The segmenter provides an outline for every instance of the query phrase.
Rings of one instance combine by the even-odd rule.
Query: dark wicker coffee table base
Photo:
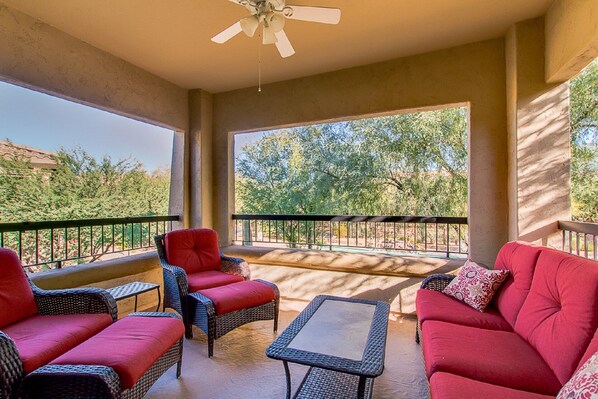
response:
[[[357,399],[358,386],[360,377],[358,376],[312,367],[309,370],[294,397],[296,399],[320,399],[324,398],[347,399]],[[368,378],[366,381],[364,398],[371,398],[373,390],[374,379]]]

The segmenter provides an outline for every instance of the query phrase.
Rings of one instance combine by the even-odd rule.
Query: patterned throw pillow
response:
[[[495,293],[509,274],[509,270],[489,270],[480,266],[473,261],[467,260],[464,265],[456,276],[442,292],[466,303],[476,310],[483,311],[490,302]]]
[[[598,398],[598,353],[596,353],[588,359],[588,360],[573,376],[563,387],[558,394],[557,399],[583,399]]]

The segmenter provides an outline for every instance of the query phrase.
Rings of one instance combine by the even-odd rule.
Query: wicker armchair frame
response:
[[[40,315],[83,314],[95,314],[108,313],[115,322],[117,318],[117,309],[115,300],[104,290],[97,288],[83,288],[56,290],[44,290],[38,287],[29,279],[29,283]],[[0,331],[0,398],[14,399],[22,397],[22,381],[25,376],[22,362],[15,344],[8,335]]]
[[[437,291],[441,293],[444,289],[455,277],[454,275],[444,274],[432,274],[423,280],[420,289],[425,289]],[[417,321],[416,328],[415,340],[418,345],[420,343],[421,327],[419,320]]]
[[[187,306],[189,290],[186,271],[182,268],[178,266],[169,264],[166,257],[165,242],[165,238],[166,234],[158,235],[154,238],[157,251],[163,269],[164,287],[164,308],[170,307],[179,313],[183,318],[187,338],[193,338],[192,329],[194,315],[187,310]],[[225,257],[221,252],[221,271],[230,274],[242,276],[244,280],[250,280],[251,274],[249,266],[242,258]]]
[[[177,365],[176,377],[179,378],[181,374],[183,343],[182,338],[168,349],[144,374],[132,388],[123,390],[120,385],[120,379],[117,373],[110,367],[97,365],[46,365],[36,370],[24,378],[24,389],[28,399],[69,399],[76,398],[99,399],[135,399],[142,398],[161,375],[176,363]],[[168,317],[180,319],[180,317],[171,313],[153,312],[130,313],[127,317]]]

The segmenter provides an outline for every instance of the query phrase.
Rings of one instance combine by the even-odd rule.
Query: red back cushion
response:
[[[166,257],[169,264],[181,267],[188,273],[191,273],[210,270],[220,270],[221,266],[220,252],[217,233],[214,230],[202,228],[196,229],[186,229],[173,231],[166,234],[165,241]]]
[[[541,247],[522,242],[509,242],[502,247],[497,257],[494,269],[506,269],[511,272],[496,294],[493,302],[501,315],[514,327],[519,312],[528,294],[532,283],[532,279]]]
[[[595,333],[593,338],[584,354],[581,359],[578,365],[577,369],[578,369],[582,366],[596,353],[598,353],[598,329]]]
[[[559,380],[563,384],[570,379],[594,335],[598,325],[598,263],[551,249],[543,249],[539,257],[530,292],[520,312],[515,325],[515,331],[533,346],[551,368]]]
[[[37,313],[37,307],[30,285],[17,254],[11,250],[4,248],[0,248],[0,328],[17,321],[33,315]]]

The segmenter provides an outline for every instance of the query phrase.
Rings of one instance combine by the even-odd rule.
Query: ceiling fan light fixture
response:
[[[275,44],[278,40],[275,34],[276,32],[271,28],[264,26],[263,33],[263,44]]]
[[[266,20],[269,28],[271,28],[274,32],[278,32],[282,30],[284,28],[285,24],[285,18],[281,15],[277,13],[271,12]]]
[[[258,28],[263,29],[262,44],[275,44],[278,51],[283,58],[293,55],[295,51],[284,30],[286,19],[334,25],[340,23],[341,12],[339,8],[297,5],[287,5],[285,0],[227,0],[233,3],[243,6],[252,14],[247,17],[243,18],[213,37],[212,41],[220,44],[226,42],[242,32],[253,38]]]
[[[241,27],[244,33],[249,37],[253,37],[259,25],[259,21],[257,17],[253,15],[252,16],[246,17],[240,20]]]

